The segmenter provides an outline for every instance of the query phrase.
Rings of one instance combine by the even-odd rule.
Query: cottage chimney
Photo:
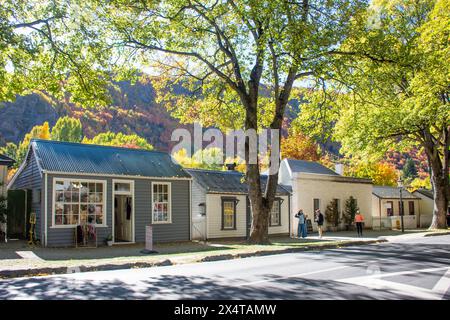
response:
[[[335,172],[340,175],[342,176],[344,173],[344,165],[341,163],[336,163],[335,166]]]
[[[226,164],[227,170],[230,171],[234,171],[237,165],[236,162],[234,162],[232,163]]]

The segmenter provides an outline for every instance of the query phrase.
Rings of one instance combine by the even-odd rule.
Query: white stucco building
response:
[[[365,228],[372,228],[372,181],[369,179],[346,177],[316,162],[289,159],[285,159],[280,163],[279,183],[284,187],[290,188],[292,195],[291,194],[290,231],[292,236],[297,236],[297,227],[298,221],[294,217],[299,209],[303,209],[304,213],[313,221],[314,212],[318,207],[324,215],[325,209],[330,202],[336,199],[338,202],[338,210],[343,213],[346,200],[351,196],[356,199],[357,205],[365,219]],[[313,223],[314,231],[317,224]],[[324,225],[326,228],[326,220]]]

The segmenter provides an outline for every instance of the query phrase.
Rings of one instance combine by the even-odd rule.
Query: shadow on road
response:
[[[230,279],[221,279],[213,280],[209,278],[197,276],[193,277],[168,275],[160,276],[133,284],[126,283],[117,280],[109,281],[82,281],[58,277],[47,278],[17,279],[0,282],[0,296],[4,299],[25,299],[29,297],[48,300],[69,299],[97,300],[108,299],[198,299],[202,300],[215,299],[251,299],[306,299],[311,300],[332,299],[402,299],[398,295],[385,290],[381,291],[374,290],[370,291],[363,287],[329,281],[295,278],[281,279],[274,275],[265,275],[264,279],[272,281],[260,286],[256,285],[252,286],[236,287],[220,284]]]

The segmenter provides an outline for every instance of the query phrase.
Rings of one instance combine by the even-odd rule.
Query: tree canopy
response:
[[[58,119],[56,123],[53,127],[51,133],[51,139],[57,141],[77,142],[77,143],[81,142],[83,136],[82,125],[79,119],[68,117],[70,116],[66,116]]]
[[[426,153],[431,171],[431,178],[435,193],[435,210],[432,228],[446,227],[445,216],[449,195],[449,156],[450,140],[449,136],[450,94],[450,48],[449,44],[450,26],[450,3],[446,0],[409,1],[392,0],[394,1],[373,1],[370,8],[363,14],[352,19],[352,26],[350,35],[341,45],[338,51],[340,58],[333,61],[328,73],[324,77],[323,87],[314,91],[321,95],[320,103],[311,104],[305,107],[311,116],[303,120],[307,123],[322,118],[324,111],[332,115],[334,138],[342,143],[341,152],[348,155],[356,155],[369,160],[379,159],[388,149],[406,150],[414,146],[422,147]]]
[[[160,100],[165,102],[174,116],[187,123],[198,121],[206,126],[213,125],[222,129],[239,128],[258,130],[263,126],[275,129],[281,129],[285,108],[290,98],[294,82],[323,72],[324,63],[330,56],[330,52],[345,39],[350,23],[350,18],[365,6],[366,1],[353,0],[335,1],[281,1],[226,0],[211,2],[192,0],[170,0],[154,2],[139,2],[131,1],[102,1],[96,9],[104,19],[98,19],[105,24],[103,29],[112,30],[110,37],[118,48],[131,57],[137,57],[141,64],[147,63],[160,70],[156,85]],[[250,241],[261,243],[268,241],[268,225],[269,213],[273,204],[278,177],[276,173],[269,175],[265,191],[261,191],[259,158],[255,164],[249,163],[249,143],[246,147],[246,179],[249,186],[249,196],[253,211]],[[178,96],[173,95],[169,84],[179,84],[190,94]],[[270,146],[274,157],[270,163],[278,163],[279,140]]]
[[[134,134],[129,135],[121,133],[105,132],[106,133],[101,133],[97,135],[91,139],[84,137],[82,143],[103,145],[112,146],[116,146],[129,148],[140,149],[153,150],[153,146],[146,141],[145,139]]]
[[[44,91],[59,99],[68,98],[76,102],[81,102],[85,105],[94,104],[104,104],[108,99],[108,93],[105,84],[110,81],[110,75],[105,67],[113,62],[100,35],[106,30],[98,29],[93,22],[97,18],[86,1],[62,0],[43,1],[37,0],[24,1],[8,0],[0,0],[0,81],[2,85],[0,89],[0,101],[14,100],[16,94],[21,94],[37,90]]]

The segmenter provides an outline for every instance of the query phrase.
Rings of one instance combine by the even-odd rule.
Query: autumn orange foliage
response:
[[[320,159],[319,149],[317,144],[311,139],[303,134],[299,133],[300,134],[294,134],[287,137],[281,139],[281,152],[282,158],[287,158],[300,160],[317,161]]]

